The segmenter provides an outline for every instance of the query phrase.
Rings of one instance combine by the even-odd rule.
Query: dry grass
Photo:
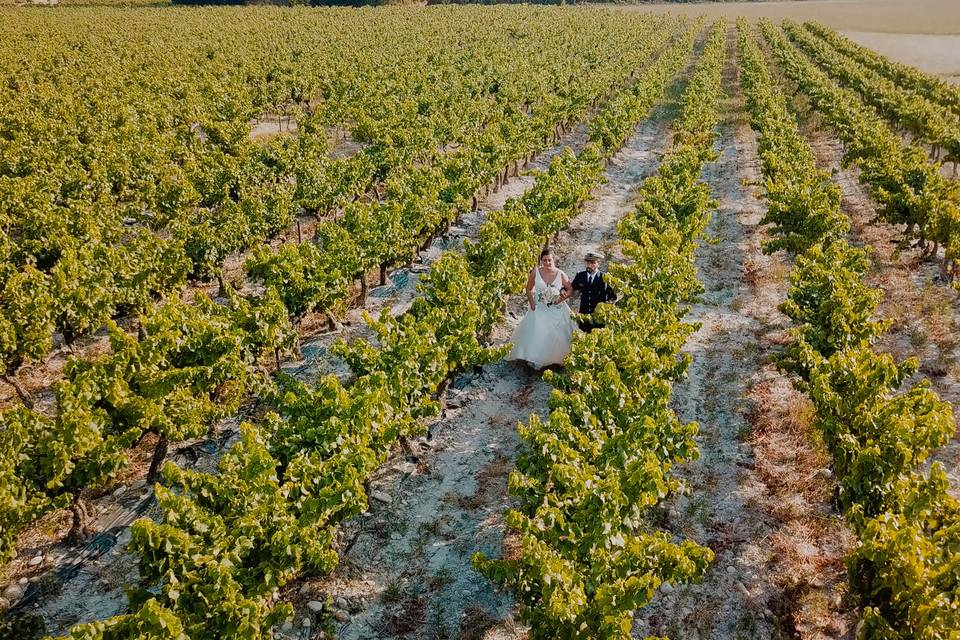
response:
[[[423,596],[410,596],[403,599],[397,610],[385,611],[382,621],[382,628],[385,633],[393,636],[411,633],[421,628],[426,621],[427,599]]]
[[[520,534],[514,530],[510,529],[505,532],[502,544],[502,550],[501,557],[506,561],[514,561],[520,559],[521,549],[521,541]]]
[[[497,414],[490,417],[487,422],[490,427],[503,428],[513,428],[517,420],[512,416],[504,414]]]
[[[757,289],[763,276],[763,271],[758,262],[752,259],[745,259],[743,266],[743,277],[745,282],[753,289]]]
[[[513,465],[510,459],[498,453],[491,462],[487,463],[480,471],[476,477],[477,486],[472,496],[460,496],[456,503],[464,510],[475,510],[499,499],[505,492],[506,479]]]
[[[521,409],[529,406],[531,402],[532,386],[525,386],[513,394],[510,399],[510,402],[513,406]]]
[[[459,631],[459,640],[483,640],[487,632],[497,624],[498,620],[483,608],[477,605],[472,605],[465,610],[463,621],[462,619]]]
[[[959,326],[954,314],[954,307],[956,295],[952,290],[944,286],[937,286],[927,282],[921,290],[917,291],[918,305],[916,311],[923,322],[930,339],[941,349],[951,350],[960,344]]]
[[[842,519],[831,510],[831,502],[836,487],[828,468],[829,458],[813,425],[814,411],[809,399],[793,389],[782,376],[754,386],[751,394],[752,408],[747,417],[753,427],[752,442],[756,457],[756,472],[770,491],[756,502],[780,523],[766,543],[773,551],[770,571],[782,589],[781,596],[771,603],[771,608],[782,622],[786,635],[802,638],[843,637],[851,631],[855,614],[846,602],[846,576],[844,559],[855,540]]]

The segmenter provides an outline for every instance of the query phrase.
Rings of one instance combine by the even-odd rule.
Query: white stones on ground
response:
[[[345,597],[339,596],[334,601],[335,605],[338,609],[349,610],[349,604]]]
[[[316,600],[312,600],[307,603],[307,608],[314,613],[318,613],[324,610],[324,604],[321,602]]]
[[[312,590],[312,585],[308,582],[302,585],[299,590],[299,593],[302,595]]]
[[[385,504],[390,504],[393,502],[393,498],[388,494],[382,491],[373,491],[369,494],[371,498]]]
[[[2,597],[9,602],[14,603],[18,601],[23,595],[25,590],[21,584],[11,584],[2,592]]]
[[[665,593],[671,593],[674,589],[673,585],[669,583],[665,582],[660,585],[660,590]]]
[[[346,611],[338,609],[333,612],[333,616],[338,622],[342,623],[346,623],[351,621],[351,615]]]
[[[394,467],[398,472],[409,475],[415,473],[417,469],[417,465],[413,463],[409,462],[401,462]]]
[[[307,616],[302,619],[301,624],[304,627],[310,627],[312,623],[312,622],[309,616]]]
[[[21,586],[25,586],[28,582],[28,578],[26,577],[23,577],[19,578],[18,583]]]
[[[822,468],[817,471],[815,475],[819,478],[824,480],[828,480],[833,477],[833,473],[830,469],[826,468]]]
[[[746,597],[749,598],[752,596],[746,586],[741,582],[737,580],[736,585],[737,590]]]
[[[732,574],[731,575],[736,573],[736,567],[732,564],[727,566],[726,570],[728,574]]]
[[[32,567],[35,567],[43,563],[44,557],[41,553],[29,560],[28,565]]]
[[[290,632],[293,628],[293,621],[291,620],[286,620],[281,627],[281,631],[286,632]]]

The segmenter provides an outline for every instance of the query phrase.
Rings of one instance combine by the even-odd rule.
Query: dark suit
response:
[[[598,270],[590,283],[588,271],[578,272],[572,282],[572,286],[575,291],[580,291],[581,295],[579,313],[584,314],[592,314],[599,303],[616,301],[616,295],[612,288],[604,281],[604,274]],[[599,326],[589,321],[581,321],[579,325],[582,331],[588,332]]]

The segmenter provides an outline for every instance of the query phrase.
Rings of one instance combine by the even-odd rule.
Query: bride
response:
[[[572,284],[566,274],[557,268],[552,250],[546,249],[541,252],[539,266],[530,271],[526,287],[526,293],[530,309],[515,330],[512,340],[513,348],[508,356],[508,360],[522,360],[531,363],[537,370],[553,364],[561,364],[569,352],[575,323],[572,319],[570,309],[566,302],[573,292]]]

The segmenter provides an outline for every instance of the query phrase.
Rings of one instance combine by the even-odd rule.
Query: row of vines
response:
[[[338,315],[350,299],[354,280],[365,290],[368,271],[408,262],[426,237],[444,228],[455,211],[475,203],[479,191],[502,182],[523,160],[551,143],[558,131],[580,120],[597,99],[621,84],[651,53],[650,34],[670,33],[669,21],[636,16],[619,22],[598,13],[587,28],[573,28],[570,18],[549,10],[531,14],[506,8],[473,15],[475,29],[462,34],[460,16],[441,9],[430,14],[431,28],[404,11],[384,11],[374,23],[356,12],[273,12],[266,10],[130,11],[107,19],[94,9],[53,15],[24,11],[0,25],[0,202],[0,371],[29,406],[33,400],[16,376],[23,365],[45,358],[57,345],[70,348],[115,320],[133,319],[161,299],[181,297],[187,283],[218,279],[224,294],[229,285],[225,261],[240,253],[249,257],[239,277],[262,281],[271,297],[281,293],[296,322],[310,311]],[[313,245],[272,247],[304,215],[319,221]],[[297,130],[257,140],[251,129],[265,114],[293,120]],[[329,156],[331,131],[347,131],[359,149],[343,158]],[[292,272],[310,267],[311,283],[291,282]]]
[[[142,584],[131,588],[128,613],[73,628],[70,637],[91,639],[212,637],[221,638],[268,638],[271,628],[292,614],[291,606],[282,602],[280,589],[303,572],[327,572],[336,565],[335,536],[337,525],[367,508],[366,481],[399,439],[422,430],[422,418],[435,414],[447,382],[457,373],[502,357],[503,350],[486,344],[493,325],[501,318],[504,294],[520,290],[531,259],[545,239],[563,227],[601,178],[606,162],[655,102],[690,51],[698,25],[677,31],[665,51],[628,87],[608,99],[591,123],[590,142],[579,155],[559,154],[527,194],[488,216],[476,242],[467,244],[463,253],[448,251],[433,264],[410,311],[396,318],[387,312],[378,319],[368,318],[377,340],[341,342],[334,349],[349,365],[353,375],[348,383],[330,375],[311,385],[286,377],[256,379],[257,392],[269,410],[257,424],[244,423],[240,442],[223,455],[216,474],[185,470],[167,462],[155,491],[164,517],[161,521],[141,520],[134,524],[129,549],[139,557]],[[215,339],[179,345],[185,353],[200,352]],[[146,329],[147,339],[163,332]]]
[[[670,406],[672,382],[683,376],[690,359],[679,352],[694,327],[681,321],[686,306],[701,290],[692,259],[715,204],[700,176],[704,164],[717,158],[714,146],[726,45],[726,26],[722,21],[712,28],[681,100],[680,113],[674,125],[674,141],[657,174],[646,180],[639,191],[636,210],[617,227],[627,263],[610,268],[621,299],[616,306],[602,304],[595,314],[606,327],[577,337],[562,373],[549,372],[545,377],[554,387],[547,420],[533,416],[519,431],[528,448],[509,479],[510,492],[519,499],[520,506],[505,515],[518,549],[508,558],[493,561],[478,553],[473,562],[481,572],[513,592],[534,638],[630,639],[634,611],[650,602],[660,584],[699,580],[713,558],[712,551],[691,541],[676,542],[667,532],[657,531],[648,518],[649,509],[680,487],[670,473],[672,466],[696,458],[696,423],[681,423]]]
[[[926,255],[934,256],[943,248],[943,270],[952,279],[956,274],[957,260],[960,255],[960,182],[944,177],[937,167],[928,162],[925,150],[918,144],[905,144],[873,108],[865,104],[854,91],[839,86],[813,62],[790,44],[786,37],[770,23],[763,23],[764,31],[785,74],[809,100],[812,107],[829,127],[835,131],[844,145],[844,162],[859,168],[859,179],[866,185],[878,205],[877,212],[878,218],[891,224],[904,226],[904,240],[920,240]],[[791,33],[800,33],[788,24]]]
[[[957,586],[959,578],[960,504],[950,494],[942,466],[935,464],[925,472],[922,465],[932,451],[947,442],[954,432],[952,406],[938,398],[926,381],[907,383],[918,367],[915,358],[900,362],[871,346],[890,324],[875,319],[882,294],[864,281],[870,265],[869,251],[850,245],[846,238],[850,223],[840,210],[841,192],[817,163],[788,108],[787,99],[772,76],[751,29],[743,21],[739,25],[740,70],[752,126],[758,132],[764,197],[768,204],[773,236],[765,251],[787,250],[796,255],[787,298],[780,308],[793,322],[788,346],[777,357],[778,366],[795,376],[795,386],[809,396],[815,410],[814,425],[829,453],[839,485],[838,502],[859,541],[847,560],[850,582],[862,604],[861,638],[894,640],[952,638],[960,626]],[[767,23],[763,31],[789,77],[817,79],[798,62],[788,43]],[[817,94],[831,94],[818,84]],[[852,136],[848,145],[860,144]]]
[[[888,78],[835,49],[828,41],[817,37],[810,28],[787,22],[785,26],[787,35],[835,79],[854,90],[890,124],[898,129],[912,132],[919,140],[933,148],[932,159],[939,159],[943,153],[943,159],[960,163],[960,116],[938,104],[932,102],[918,92],[900,86]]]
[[[628,81],[631,70],[616,70],[604,63],[597,75],[562,99],[543,97],[551,106],[544,117],[537,112],[523,115],[530,135],[504,144],[488,144],[467,164],[499,168],[478,169],[469,181],[461,173],[448,172],[449,181],[433,174],[405,174],[409,183],[387,181],[397,192],[380,201],[350,208],[354,213],[364,209],[365,225],[349,223],[353,213],[318,227],[317,238],[299,244],[289,243],[274,251],[262,246],[246,262],[252,277],[261,282],[260,292],[242,294],[228,287],[222,300],[214,301],[199,293],[188,304],[175,297],[152,307],[140,320],[135,336],[106,318],[111,348],[105,356],[70,358],[62,379],[54,387],[52,406],[11,408],[0,414],[0,530],[0,558],[10,558],[18,531],[49,511],[70,505],[74,514],[71,538],[84,537],[87,516],[81,496],[86,487],[100,487],[112,481],[128,465],[128,449],[151,433],[158,437],[147,480],[154,481],[170,444],[204,435],[243,404],[262,395],[270,380],[258,365],[267,353],[277,358],[297,342],[296,322],[309,311],[344,305],[357,264],[373,265],[389,256],[407,255],[469,206],[469,198],[483,182],[506,173],[511,161],[524,159],[548,142],[557,126],[583,115],[593,103],[601,101],[614,84]],[[653,31],[650,24],[639,23],[636,51],[625,59],[639,68],[670,40],[674,27]],[[23,290],[11,298],[24,302],[13,305],[29,319],[45,299]],[[618,125],[616,112],[597,122],[596,139],[605,141]],[[492,114],[482,136],[502,139],[503,125]],[[538,206],[545,210],[552,204],[552,192],[537,190]],[[40,271],[9,264],[14,279]],[[304,140],[302,133],[286,143],[299,144]],[[21,329],[30,325],[14,318],[11,322]],[[459,152],[449,162],[466,162]],[[432,197],[418,192],[421,187],[431,189]],[[569,155],[562,155],[560,164],[573,162]],[[571,87],[585,79],[570,77]],[[84,292],[81,282],[69,286]],[[419,164],[411,171],[429,171]]]
[[[912,66],[894,61],[866,47],[860,45],[819,23],[807,23],[806,28],[822,38],[839,51],[857,62],[870,68],[904,88],[915,91],[930,101],[960,116],[960,88],[932,74],[924,72]]]

